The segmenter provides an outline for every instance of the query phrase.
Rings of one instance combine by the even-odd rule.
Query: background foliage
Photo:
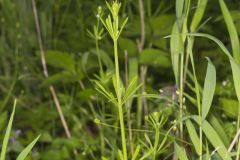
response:
[[[0,60],[0,122],[1,142],[11,112],[14,99],[18,99],[10,142],[8,150],[8,159],[15,159],[19,152],[36,137],[40,134],[42,135],[28,159],[41,160],[98,159],[102,156],[106,156],[110,159],[116,159],[120,141],[119,130],[111,126],[118,126],[117,109],[112,106],[95,88],[93,81],[99,73],[97,54],[94,40],[88,35],[87,30],[92,31],[93,26],[98,22],[96,17],[98,5],[102,6],[105,18],[107,11],[105,1],[95,0],[88,1],[84,0],[36,0],[49,74],[48,79],[44,77],[40,59],[40,55],[32,9],[32,4],[30,0],[0,0]],[[125,68],[126,63],[125,50],[128,54],[129,80],[140,72],[140,65],[147,66],[145,93],[171,98],[175,93],[175,82],[170,55],[170,39],[165,37],[170,35],[176,18],[175,13],[175,1],[163,0],[144,0],[145,30],[145,44],[141,50],[137,42],[141,40],[141,19],[139,15],[139,5],[137,0],[123,0],[119,16],[129,18],[124,30],[118,42],[119,46],[120,73],[124,84]],[[236,133],[236,124],[238,113],[238,102],[235,93],[231,68],[227,59],[216,44],[205,39],[197,38],[194,47],[194,57],[196,72],[199,83],[203,86],[207,67],[207,60],[203,57],[209,57],[216,68],[217,74],[217,83],[213,103],[209,114],[214,115],[210,122],[216,126],[220,126],[226,136],[221,138],[227,145]],[[230,38],[222,15],[218,0],[212,0],[208,2],[203,19],[204,24],[198,29],[202,32],[213,35],[222,41],[227,47],[231,46]],[[113,90],[111,79],[114,69],[113,45],[110,38],[104,29],[103,39],[99,41],[100,54],[104,69],[104,75],[99,78],[109,90]],[[150,114],[157,111],[164,115],[167,120],[160,131],[165,134],[171,126],[173,121],[177,119],[178,108],[168,101],[150,97],[147,101],[147,110],[143,113]],[[54,85],[66,119],[72,134],[72,138],[66,138],[65,134],[51,95],[48,89],[49,85]],[[144,120],[144,114],[139,122],[137,116],[137,100],[133,100],[130,114],[125,108],[125,118],[126,126],[129,122],[127,116],[130,117],[133,128],[145,130],[151,130],[151,126]],[[225,0],[230,12],[239,36],[240,30],[240,2],[236,0]],[[182,142],[169,137],[160,159],[164,157],[171,159],[174,152],[171,146],[173,141]],[[137,136],[133,137],[134,149],[139,144],[147,143],[145,137],[154,137],[153,133],[146,134],[142,132],[136,132]],[[189,113],[197,114],[197,110],[193,107],[194,103],[187,99]],[[193,0],[189,13],[191,20],[198,1]],[[191,150],[192,146],[186,131],[184,145],[189,145],[187,152]],[[189,86],[185,92],[189,95],[195,97],[190,85],[185,84]],[[95,124],[96,119],[104,124]],[[72,154],[74,149],[78,151],[77,155]],[[192,159],[197,155],[193,154],[188,157]],[[105,146],[100,146],[102,140]],[[173,130],[170,135],[175,135]],[[99,28],[103,28],[101,22]]]

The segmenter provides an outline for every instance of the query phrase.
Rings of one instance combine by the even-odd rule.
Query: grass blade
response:
[[[177,143],[174,143],[175,148],[177,156],[180,160],[188,160],[186,153],[184,149],[185,148],[180,147]]]
[[[177,19],[181,19],[182,17],[183,10],[184,8],[184,4],[185,0],[176,0],[176,13]]]
[[[191,32],[194,32],[199,25],[201,21],[205,11],[208,0],[199,0],[198,3],[198,5],[196,11],[195,10],[194,14],[191,24],[190,28]]]
[[[32,149],[40,137],[40,135],[30,143],[19,155],[16,160],[24,160]]]
[[[202,33],[188,33],[189,36],[202,37],[208,38],[209,39],[215,42],[221,49],[229,58],[233,58],[228,50],[220,40],[213,36],[208,34]]]
[[[220,5],[223,16],[224,19],[229,33],[232,47],[233,56],[238,63],[240,63],[240,45],[237,31],[235,26],[233,22],[233,20],[227,7],[224,1],[225,0],[219,0]]]
[[[208,60],[208,64],[207,71],[205,79],[203,92],[202,99],[202,121],[206,120],[204,119],[206,118],[211,106],[214,94],[216,85],[216,70],[214,66],[210,60],[209,58]]]
[[[202,128],[205,135],[210,142],[215,148],[219,154],[222,158],[222,159],[227,160],[232,160],[232,159],[229,154],[229,152],[228,152],[226,147],[222,141],[218,134],[214,129],[209,123],[209,122],[205,120],[202,124]],[[196,121],[196,123],[200,124],[199,123],[199,117],[197,116],[192,116],[190,117]]]
[[[233,74],[232,72],[233,76],[234,84],[238,100],[240,103],[240,66],[232,59],[230,59],[231,66],[232,70]]]
[[[15,99],[14,104],[13,110],[11,114],[11,115],[7,128],[3,141],[2,147],[0,160],[5,160],[7,147],[11,131],[13,121],[15,112],[16,105],[16,101]]]
[[[219,136],[222,140],[225,146],[229,146],[230,144],[230,140],[224,129],[222,125],[217,118],[213,115],[212,114],[209,118],[209,121],[210,123],[218,134],[219,134]]]
[[[195,129],[193,124],[192,124],[191,120],[187,120],[186,122],[186,126],[191,140],[196,151],[199,156],[201,153],[199,146],[200,146],[200,140]]]
[[[177,87],[179,84],[178,84],[179,82],[179,54],[183,53],[183,45],[182,38],[180,34],[179,27],[178,29],[177,23],[175,23],[172,30],[172,35],[170,40],[171,52],[171,57],[173,69],[176,83],[177,83]]]
[[[137,156],[138,157],[140,150],[141,146],[140,148],[140,145],[138,145],[137,148],[136,148],[132,158],[132,160],[136,160]]]

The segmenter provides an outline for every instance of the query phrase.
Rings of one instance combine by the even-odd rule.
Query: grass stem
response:
[[[122,145],[123,154],[124,160],[127,160],[127,149],[126,145],[125,128],[124,123],[123,108],[121,98],[121,92],[120,79],[119,66],[118,57],[117,40],[114,40],[114,50],[115,66],[116,78],[117,94],[117,99],[118,103],[117,104],[119,116],[120,126],[121,133]]]

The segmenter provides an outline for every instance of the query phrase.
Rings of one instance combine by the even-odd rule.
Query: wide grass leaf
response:
[[[222,13],[223,13],[223,17],[225,21],[230,37],[232,47],[233,55],[235,59],[239,64],[240,62],[240,45],[237,31],[232,18],[230,13],[224,1],[225,0],[219,0],[220,5]]]
[[[202,129],[204,133],[207,138],[217,151],[221,157],[222,159],[227,160],[232,160],[232,159],[229,154],[230,154],[227,150],[227,149],[222,140],[218,134],[214,129],[209,123],[209,122],[205,120],[202,124]],[[191,116],[192,120],[193,118],[199,125],[199,117],[197,116]]]
[[[191,25],[190,29],[193,33],[199,25],[204,14],[208,0],[199,0],[198,3],[198,5],[196,11],[195,10],[194,14],[191,24]]]
[[[198,136],[195,128],[191,121],[192,120],[186,120],[186,125],[190,138],[197,153],[199,155],[201,154],[201,150],[199,146],[200,146],[200,140]]]
[[[231,66],[233,74],[233,78],[236,91],[237,96],[239,101],[240,101],[240,82],[239,84],[240,80],[240,68],[238,63],[234,59],[228,50],[220,40],[215,37],[208,34],[200,33],[189,33],[191,34],[187,34],[191,36],[204,37],[210,39],[216,43],[228,57],[230,61]]]
[[[235,62],[235,60],[231,59],[230,60],[232,71],[234,83],[235,88],[238,100],[240,103],[240,65]]]
[[[7,148],[10,135],[13,121],[15,112],[16,105],[16,101],[15,99],[13,110],[11,114],[11,115],[7,128],[3,141],[2,147],[0,160],[5,160],[6,154],[6,152]]]
[[[180,19],[182,16],[182,12],[183,14],[185,0],[176,0],[176,13],[177,19]]]
[[[202,121],[206,120],[204,119],[206,118],[211,106],[214,94],[216,85],[216,70],[214,66],[210,60],[208,58],[208,64],[207,71],[205,79],[203,92],[202,99]]]
[[[221,49],[229,58],[233,58],[232,57],[230,53],[223,43],[218,39],[215,37],[211,35],[204,33],[188,33],[189,36],[202,37],[208,38],[209,39],[215,42]]]
[[[179,159],[180,160],[188,160],[186,153],[184,149],[185,148],[180,147],[177,143],[174,143],[175,148],[177,156]]]
[[[171,58],[174,74],[176,83],[177,83],[178,86],[179,84],[178,85],[179,80],[178,80],[179,78],[179,56],[180,58],[179,54],[183,53],[183,49],[184,50],[182,38],[178,27],[177,22],[175,22],[174,27],[173,25],[170,41]]]
[[[224,129],[217,118],[213,115],[212,114],[209,118],[209,121],[210,123],[218,134],[225,146],[229,146],[230,144],[230,140]]]

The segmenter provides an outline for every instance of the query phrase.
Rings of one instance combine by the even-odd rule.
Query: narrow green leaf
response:
[[[191,24],[190,28],[191,32],[194,32],[196,30],[200,23],[204,14],[208,0],[199,0],[198,3],[198,5],[196,11],[195,10],[194,14]]]
[[[16,104],[17,101],[15,99],[14,104],[13,110],[7,127],[7,128],[3,141],[2,147],[0,160],[5,160],[6,154],[6,152],[7,148],[10,135],[13,121],[15,112]]]
[[[120,160],[124,160],[122,151],[120,150],[118,150],[118,153]]]
[[[123,97],[122,103],[124,104],[129,98],[131,99],[132,97],[136,92],[142,85],[140,84],[141,85],[137,85],[138,79],[137,75],[136,77],[133,78],[127,87],[126,91]]]
[[[24,160],[30,152],[40,137],[40,134],[36,139],[31,142],[19,155],[16,160]]]
[[[192,120],[186,120],[186,124],[189,135],[195,149],[198,155],[202,154],[201,153],[199,146],[200,146],[200,140],[198,136],[194,126],[191,121]]]
[[[230,144],[230,140],[224,129],[218,120],[214,115],[212,115],[209,117],[209,121],[215,130],[219,135],[219,136],[222,140],[225,146],[229,146]]]
[[[188,160],[186,153],[184,149],[185,148],[180,147],[177,143],[174,143],[176,153],[177,157],[181,160]]]
[[[176,13],[177,19],[181,18],[183,13],[184,4],[185,0],[176,0]]]
[[[128,21],[128,18],[126,18],[122,24],[120,28],[120,30],[118,34],[118,38],[117,36],[118,39],[120,35],[125,26]]]
[[[117,104],[116,99],[113,95],[112,93],[107,91],[104,86],[97,81],[94,81],[97,86],[96,90],[104,96],[106,97],[104,98],[106,98],[110,101],[115,104]]]
[[[111,17],[109,14],[105,21],[106,26],[109,33],[112,38],[114,38],[114,31],[112,23]]]
[[[106,0],[106,4],[111,13],[113,14],[113,11],[111,6]]]
[[[234,83],[238,99],[240,102],[240,88],[239,90],[240,82],[239,84],[240,77],[239,70],[240,72],[239,66],[235,60],[233,58],[228,50],[220,40],[215,37],[208,34],[200,33],[191,33],[187,35],[193,36],[204,37],[212,40],[216,43],[218,44],[218,45],[222,50],[228,57],[230,61],[233,74]]]
[[[197,101],[196,99],[198,111],[199,116],[201,113],[201,103],[200,96],[201,88],[198,82],[197,75],[196,77],[196,72],[194,62],[192,50],[193,46],[193,37],[188,37],[187,53],[189,54],[190,59],[193,71],[193,75],[191,74],[189,74],[190,79],[192,79],[192,81],[193,81],[195,85],[195,89],[194,90],[196,95]]]
[[[152,142],[151,141],[148,135],[146,134],[144,134],[146,140],[151,148],[153,148]]]
[[[237,96],[239,103],[240,101],[240,65],[239,65],[234,61],[236,60],[230,59],[231,66],[232,70],[233,77],[235,89]]]
[[[205,160],[209,160],[211,156],[210,155],[208,144],[206,141],[206,149]]]
[[[182,37],[180,36],[180,32],[178,26],[177,27],[177,23],[176,21],[173,27],[171,35],[170,42],[171,57],[172,63],[175,79],[175,80],[178,86],[179,72],[179,54],[182,53],[183,53],[183,46]]]
[[[141,160],[143,160],[150,156],[154,151],[154,149],[152,148],[148,150],[149,151],[145,153],[140,159]]]
[[[217,152],[218,152],[221,157],[225,160],[231,160],[231,157],[230,157],[226,147],[225,148],[224,144],[221,139],[217,133],[210,124],[206,121],[204,121],[202,126],[204,134],[205,134],[208,139],[215,148],[216,149],[218,148]]]
[[[204,119],[206,118],[211,106],[214,94],[216,85],[216,71],[214,66],[210,60],[209,58],[208,60],[208,64],[207,71],[205,79],[203,92],[202,99],[202,121],[206,120]]]
[[[202,37],[208,38],[209,39],[215,42],[222,50],[229,58],[233,58],[232,57],[229,51],[228,50],[220,40],[213,36],[208,34],[202,33],[188,33],[189,36]]]
[[[131,160],[136,160],[137,156],[138,157],[140,150],[141,146],[139,144],[136,149],[135,150],[135,151]]]
[[[233,56],[237,62],[238,63],[240,63],[240,45],[237,31],[230,13],[224,1],[225,0],[219,0],[220,5],[223,16],[229,33],[231,41],[232,48],[233,54]]]
[[[229,152],[228,152],[226,147],[222,141],[218,134],[214,129],[208,122],[208,121],[205,120],[202,124],[202,128],[205,135],[210,142],[215,148],[219,154],[222,158],[222,159],[227,160],[232,160],[232,159],[229,154]],[[199,117],[197,116],[191,116],[192,120],[193,118],[195,122],[196,121],[197,124],[199,124]]]

